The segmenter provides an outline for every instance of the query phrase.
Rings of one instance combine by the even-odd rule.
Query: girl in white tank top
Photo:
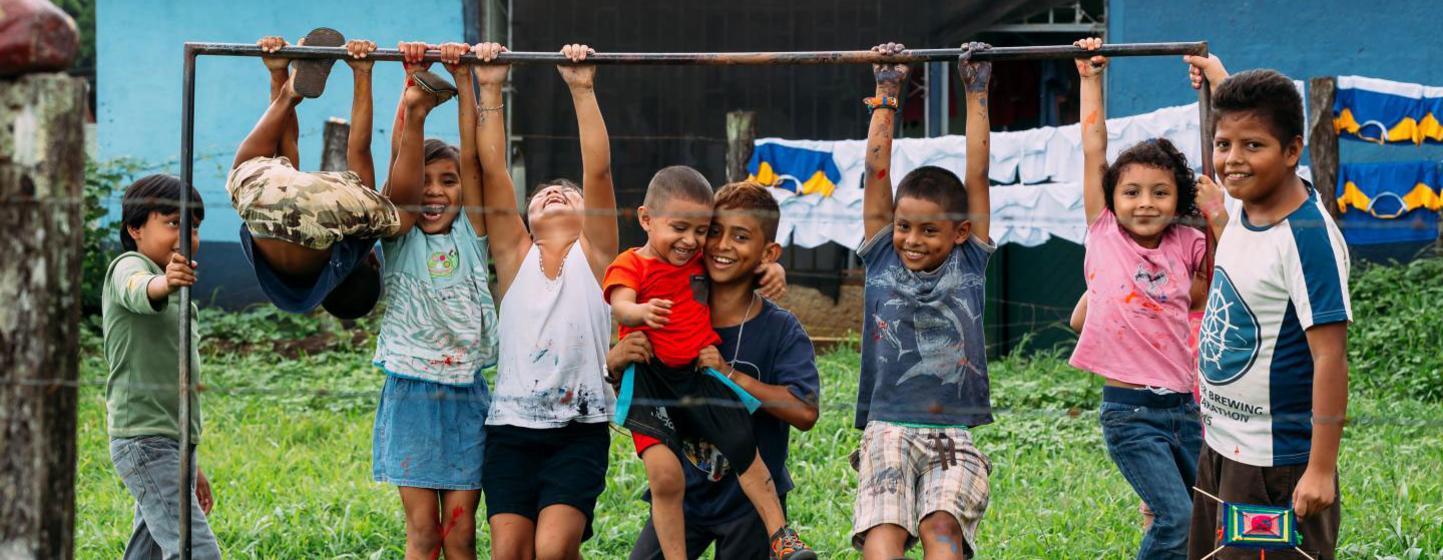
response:
[[[573,422],[600,423],[608,421],[616,399],[605,379],[605,358],[611,335],[610,310],[603,297],[600,286],[581,248],[582,242],[576,241],[567,251],[557,278],[548,278],[542,271],[539,246],[533,244],[524,258],[516,277],[501,301],[499,331],[504,335],[500,338],[497,383],[487,424],[540,429],[561,427]]]

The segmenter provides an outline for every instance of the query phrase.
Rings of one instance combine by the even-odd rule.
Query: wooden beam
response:
[[[1333,124],[1333,109],[1336,87],[1336,78],[1330,76],[1311,78],[1308,89],[1309,135],[1309,159],[1314,185],[1318,190],[1325,206],[1336,221],[1340,215],[1340,209],[1336,200],[1336,187],[1339,165],[1339,152],[1338,137]]]
[[[27,75],[11,81],[0,81],[0,255],[0,320],[0,451],[0,558],[73,559],[76,445],[76,418],[83,205],[85,81],[60,73]]]
[[[726,170],[726,181],[730,183],[745,180],[749,175],[746,168],[747,164],[751,157],[756,134],[755,125],[755,111],[733,111],[726,114],[727,153]]]

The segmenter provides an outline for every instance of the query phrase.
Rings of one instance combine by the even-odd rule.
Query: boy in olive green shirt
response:
[[[107,419],[111,456],[115,468],[136,501],[133,529],[123,558],[175,558],[179,556],[179,493],[180,448],[178,364],[179,338],[178,288],[195,283],[196,262],[188,262],[180,255],[179,198],[188,189],[192,207],[192,227],[197,229],[205,214],[199,193],[171,175],[150,175],[128,186],[122,202],[121,244],[127,251],[112,261],[107,271],[102,298],[104,343],[109,372],[106,385]],[[206,519],[213,501],[207,479],[196,468],[191,511],[192,559],[220,559],[220,551]],[[192,459],[201,434],[199,402],[192,393],[189,429]],[[198,382],[199,356],[192,345],[191,377]],[[198,237],[192,232],[191,255],[198,249]],[[192,338],[195,325],[192,311]]]

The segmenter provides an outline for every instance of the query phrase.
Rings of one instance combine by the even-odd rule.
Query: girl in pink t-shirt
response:
[[[1137,558],[1184,558],[1192,508],[1191,495],[1202,438],[1197,404],[1192,395],[1196,382],[1196,360],[1189,346],[1189,311],[1202,308],[1208,273],[1209,241],[1202,231],[1178,222],[1200,215],[1199,207],[1221,208],[1221,191],[1206,177],[1195,178],[1186,158],[1166,139],[1151,139],[1125,149],[1109,166],[1101,81],[1107,58],[1096,56],[1075,60],[1081,79],[1082,142],[1084,153],[1084,201],[1088,226],[1084,270],[1088,287],[1080,338],[1069,363],[1105,378],[1100,418],[1109,455],[1155,517],[1141,543]],[[1098,38],[1077,41],[1080,48],[1094,50],[1102,45]]]

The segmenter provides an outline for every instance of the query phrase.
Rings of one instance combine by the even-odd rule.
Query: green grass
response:
[[[370,339],[338,342],[320,354],[283,360],[267,349],[206,357],[205,436],[199,458],[213,485],[217,503],[210,520],[230,558],[399,558],[404,538],[399,501],[393,488],[370,481],[370,438],[373,410],[383,379],[369,364]],[[978,535],[983,558],[1130,558],[1141,537],[1137,500],[1105,454],[1095,416],[1100,387],[1096,379],[1068,368],[1059,353],[1028,358],[1011,358],[992,362],[997,423],[975,431],[979,446],[993,459],[992,503]],[[1341,460],[1344,511],[1341,558],[1443,558],[1443,429],[1443,413],[1434,402],[1356,394],[1349,410],[1356,419],[1346,432]],[[855,476],[845,460],[861,433],[851,428],[858,354],[845,348],[820,357],[824,412],[813,431],[794,435],[791,468],[799,487],[788,497],[793,521],[826,558],[857,558],[848,543]],[[132,501],[110,466],[104,426],[103,387],[91,384],[81,389],[76,544],[78,558],[119,557],[130,528]],[[609,486],[598,507],[595,538],[582,547],[588,558],[624,558],[648,512],[639,497],[646,479],[626,437],[613,437]],[[104,361],[91,351],[83,361],[82,377],[90,382],[103,381]],[[483,529],[478,547],[489,546]]]

